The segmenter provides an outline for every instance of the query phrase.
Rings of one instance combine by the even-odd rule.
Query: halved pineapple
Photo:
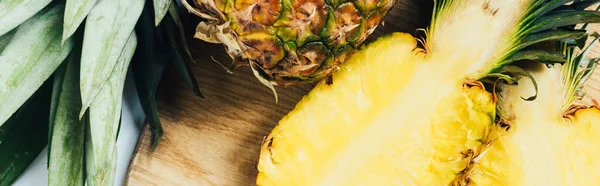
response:
[[[585,52],[579,57],[573,55],[574,49],[564,48],[568,61],[563,65],[557,65],[550,67],[540,64],[535,65],[527,70],[536,80],[540,93],[536,100],[526,101],[521,99],[520,95],[532,94],[536,89],[532,82],[524,79],[519,82],[519,86],[504,86],[498,107],[502,110],[505,122],[511,126],[507,134],[496,141],[482,159],[475,165],[470,182],[479,185],[594,185],[600,182],[600,117],[600,109],[580,104],[573,105],[577,95],[583,84],[596,67],[594,59],[585,67],[580,67],[581,58],[585,57]]]
[[[280,121],[280,125],[274,129],[263,146],[259,169],[260,173],[257,182],[261,185],[385,185],[397,183],[428,185],[436,185],[453,181],[456,173],[461,171],[482,145],[481,139],[488,133],[495,114],[491,95],[478,86],[464,86],[451,94],[441,95],[436,92],[418,92],[448,101],[433,108],[438,115],[428,118],[420,108],[401,107],[395,103],[408,100],[396,96],[404,91],[412,79],[398,78],[399,73],[411,77],[418,66],[416,60],[419,55],[413,52],[417,43],[409,34],[393,34],[371,44],[364,50],[350,58],[338,74],[334,75],[336,82],[330,86],[323,83],[305,97],[293,111]],[[420,115],[421,120],[404,124],[399,116],[408,114]],[[376,55],[382,53],[395,53],[399,55]]]
[[[516,61],[535,60],[546,62],[565,62],[564,58],[548,50],[533,50],[529,46],[542,42],[560,40],[574,45],[587,37],[586,33],[563,28],[579,23],[600,21],[599,12],[579,10],[594,3],[586,1],[563,6],[568,0],[539,1],[533,0],[472,0],[460,1],[444,0],[435,2],[432,24],[426,32],[428,37],[422,49],[416,46],[417,40],[410,35],[397,33],[378,40],[350,57],[333,76],[336,81],[331,86],[324,82],[317,85],[279,124],[266,139],[261,151],[257,184],[262,185],[459,185],[471,183],[482,159],[513,126],[502,122],[506,119],[496,113],[496,97],[491,94],[498,83],[514,84],[519,78],[527,75],[526,71],[512,64]],[[537,95],[536,91],[519,97],[525,100],[534,100]]]

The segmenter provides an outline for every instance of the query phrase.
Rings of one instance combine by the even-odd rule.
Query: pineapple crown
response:
[[[575,97],[576,90],[580,89],[581,85],[590,75],[593,70],[589,68],[595,67],[597,60],[592,60],[587,65],[588,69],[580,72],[578,66],[582,64],[589,47],[579,56],[573,57],[574,47],[583,48],[589,36],[586,32],[589,23],[600,23],[600,12],[596,10],[588,10],[588,8],[600,2],[600,0],[531,0],[527,5],[523,15],[518,21],[516,29],[509,35],[510,45],[499,48],[500,52],[498,56],[490,61],[492,65],[486,68],[483,73],[474,78],[494,88],[499,81],[514,86],[521,77],[528,77],[533,83],[536,93],[532,96],[522,99],[531,101],[537,98],[538,88],[534,78],[523,69],[513,64],[520,61],[535,61],[548,64],[565,63],[564,68],[572,68],[565,72],[565,89],[569,90],[566,96],[569,104]],[[435,0],[430,27],[425,31],[429,42],[434,36],[437,28],[465,1],[451,0]],[[554,51],[538,46],[558,42],[570,49]],[[491,7],[494,0],[487,0],[482,8],[489,10],[494,16],[498,10]],[[426,50],[428,44],[424,44]],[[576,27],[580,24],[584,26]]]
[[[562,42],[559,43],[559,48],[566,57],[566,61],[562,65],[561,71],[564,96],[565,101],[562,107],[562,112],[568,113],[574,107],[578,107],[572,104],[577,99],[581,99],[583,96],[583,85],[591,76],[596,68],[599,60],[598,58],[590,58],[587,56],[593,45],[597,43],[600,39],[599,34],[594,33],[594,38],[590,44],[581,51],[578,55],[576,54],[577,48],[576,46]]]

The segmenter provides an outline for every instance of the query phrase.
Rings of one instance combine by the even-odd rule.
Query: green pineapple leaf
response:
[[[83,106],[80,113],[81,118],[93,101],[106,82],[113,70],[130,34],[133,30],[145,4],[145,0],[118,1],[120,0],[102,0],[90,12],[86,21],[81,59],[81,68],[80,85],[82,102]]]
[[[17,27],[24,22],[39,12],[45,7],[53,1],[51,0],[2,0],[0,3],[0,25],[2,25],[0,28],[0,35],[3,35],[8,32]]]
[[[152,9],[147,4],[136,26],[136,33],[139,38],[139,44],[133,59],[132,64],[133,76],[136,88],[141,105],[146,117],[153,135],[152,146],[152,150],[155,150],[163,135],[163,129],[158,116],[156,98],[156,90],[158,82],[156,75],[158,73],[157,64],[168,59],[163,52],[167,50],[158,47],[160,40],[156,33],[159,29],[154,29],[153,18]]]
[[[542,62],[552,62],[552,63],[556,62],[561,63],[566,62],[564,55],[557,54],[553,53],[551,53],[541,50],[525,50],[517,52],[509,57],[504,61],[500,64],[510,64],[517,61],[526,60],[534,60]]]
[[[11,117],[4,125],[0,127],[0,186],[8,186],[18,179],[38,156],[47,144],[48,136],[48,116],[50,105],[50,98],[52,87],[52,80],[45,82]]]
[[[158,26],[164,18],[167,13],[168,13],[169,7],[170,7],[172,3],[173,5],[172,0],[153,0],[153,4],[155,17],[154,22],[155,22],[155,26]]]
[[[55,84],[62,87],[59,93],[57,106],[53,124],[48,173],[48,181],[49,185],[83,185],[84,181],[83,172],[83,162],[84,134],[86,119],[80,120],[78,116],[78,112],[81,108],[78,82],[79,72],[79,56],[74,51],[67,59],[61,68],[55,72],[58,74],[64,74],[62,78],[58,78]]]
[[[0,56],[0,84],[4,86],[0,91],[0,126],[41,86],[43,82],[47,80],[64,60],[73,48],[73,42],[70,38],[61,45],[62,19],[62,13],[64,6],[58,4],[46,8],[19,26],[9,44],[5,47]]]
[[[513,50],[516,51],[523,49],[534,44],[535,44],[547,41],[553,41],[562,40],[566,42],[571,42],[576,43],[577,40],[586,36],[588,35],[584,32],[576,31],[554,30],[542,32],[537,33],[533,33],[523,37],[521,43],[514,47]]]
[[[176,25],[178,29],[179,33],[179,38],[177,43],[178,43],[185,52],[187,56],[188,60],[190,60],[194,63],[196,63],[196,62],[193,58],[189,49],[185,35],[184,28],[183,24],[179,16],[178,11],[176,6],[173,2],[169,8],[169,14],[172,19]]]
[[[5,34],[0,36],[0,54],[1,54],[3,50],[8,44],[12,38],[15,32],[15,30],[13,30]]]
[[[531,32],[537,32],[549,29],[554,28],[582,23],[591,23],[600,22],[600,12],[596,11],[581,10],[579,11],[566,11],[545,16],[541,17],[535,24],[535,26],[531,27]]]
[[[183,55],[181,46],[177,45],[178,41],[176,40],[178,33],[173,30],[177,28],[173,20],[169,17],[163,20],[164,24],[163,28],[165,32],[164,33],[168,42],[166,43],[170,43],[170,46],[167,46],[171,57],[171,61],[175,68],[184,79],[188,85],[191,90],[198,96],[203,98],[204,97],[200,91],[196,79],[192,73],[189,66],[186,61],[182,57]]]
[[[89,121],[87,129],[86,137],[86,180],[89,185],[112,185],[114,182],[114,177],[116,170],[112,167],[112,163],[118,161],[113,158],[116,148],[117,131],[120,123],[121,115],[122,97],[124,86],[126,76],[131,59],[135,51],[137,44],[137,38],[135,33],[132,33],[123,51],[113,72],[107,82],[89,108]]]
[[[592,6],[600,2],[600,0],[588,0],[584,1],[577,1],[571,4],[570,6],[574,8],[576,10],[583,10]]]
[[[65,12],[64,13],[63,32],[62,39],[63,41],[67,39],[73,35],[79,26],[83,21],[97,2],[97,0],[66,0]]]

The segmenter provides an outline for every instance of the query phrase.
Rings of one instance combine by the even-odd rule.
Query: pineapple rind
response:
[[[397,0],[241,0],[194,0],[196,7],[192,12],[202,12],[209,21],[202,22],[197,29],[201,39],[211,42],[223,43],[234,60],[231,68],[234,69],[249,62],[261,67],[253,69],[260,71],[258,79],[265,80],[266,84],[286,86],[291,85],[313,84],[331,75],[345,60],[348,54],[354,52],[354,48],[360,47],[381,21]],[[309,55],[299,55],[297,50],[313,42],[319,42],[327,46],[328,53],[334,54],[331,58],[313,58]],[[272,36],[268,39],[247,41],[242,38],[256,33],[265,33]],[[272,37],[283,42],[270,42]],[[296,47],[285,47],[284,45],[293,45]],[[202,35],[214,36],[208,37]]]

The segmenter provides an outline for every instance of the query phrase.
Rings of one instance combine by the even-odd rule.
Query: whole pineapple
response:
[[[234,61],[230,68],[234,69],[242,65],[250,65],[259,79],[267,86],[278,85],[298,85],[315,82],[329,76],[332,71],[338,68],[356,48],[360,46],[374,30],[394,4],[396,0],[353,0],[349,1],[331,0],[285,0],[281,1],[267,0],[239,0],[235,1],[215,0],[195,0],[196,8],[192,7],[184,0],[183,3],[191,12],[207,20],[197,26],[196,38],[215,43],[223,43]]]

